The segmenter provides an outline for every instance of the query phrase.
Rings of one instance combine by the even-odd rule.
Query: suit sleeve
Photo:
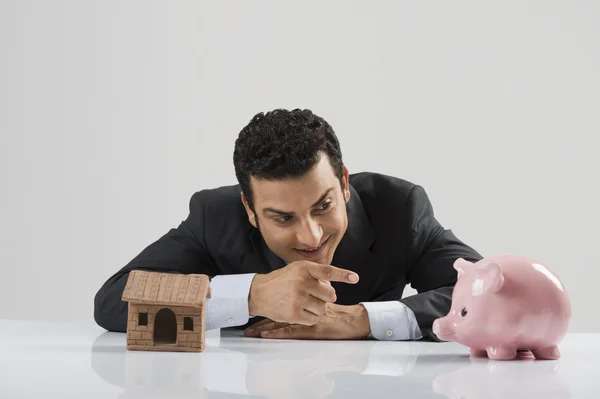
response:
[[[457,273],[453,266],[454,261],[460,257],[475,262],[483,258],[480,254],[457,238],[452,231],[442,227],[435,217],[432,205],[424,189],[416,184],[411,190],[407,198],[408,224],[410,230],[406,233],[410,237],[407,282],[419,293],[399,300],[412,310],[425,340],[440,341],[431,330],[434,319],[447,315],[451,307],[452,292],[457,280]]]
[[[211,278],[216,275],[218,270],[205,247],[204,240],[204,207],[202,199],[202,192],[197,192],[192,197],[189,204],[189,214],[186,220],[182,221],[178,227],[172,229],[147,247],[120,270],[113,275],[104,283],[95,296],[94,301],[94,319],[98,325],[110,331],[124,332],[126,330],[128,303],[121,300],[130,271],[135,269],[160,272],[188,274],[192,273],[205,274]]]

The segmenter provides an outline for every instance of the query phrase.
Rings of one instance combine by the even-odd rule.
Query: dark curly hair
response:
[[[242,191],[252,211],[255,212],[253,204],[252,190],[250,184],[250,176],[260,179],[275,180],[301,177],[316,165],[320,159],[321,152],[327,154],[335,174],[343,186],[343,166],[342,155],[339,142],[333,129],[326,121],[309,110],[295,109],[291,111],[283,109],[276,109],[265,114],[261,112],[254,116],[247,126],[242,129],[236,141],[233,158],[236,176]]]

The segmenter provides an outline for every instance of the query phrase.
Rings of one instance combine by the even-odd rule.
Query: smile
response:
[[[329,237],[327,239],[316,248],[310,249],[293,249],[300,254],[305,257],[314,257],[321,254],[323,251],[327,243],[328,243]]]

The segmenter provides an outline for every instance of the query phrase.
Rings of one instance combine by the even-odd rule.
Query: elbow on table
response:
[[[127,307],[127,303],[119,301],[121,303],[111,303],[111,301],[105,293],[104,293],[102,288],[95,296],[94,301],[94,319],[97,325],[109,331],[118,332],[126,332]]]

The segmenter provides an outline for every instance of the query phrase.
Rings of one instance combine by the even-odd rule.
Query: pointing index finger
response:
[[[309,275],[318,280],[329,281],[341,282],[354,284],[359,281],[359,276],[355,273],[351,271],[339,268],[329,265],[314,264],[307,267]]]

